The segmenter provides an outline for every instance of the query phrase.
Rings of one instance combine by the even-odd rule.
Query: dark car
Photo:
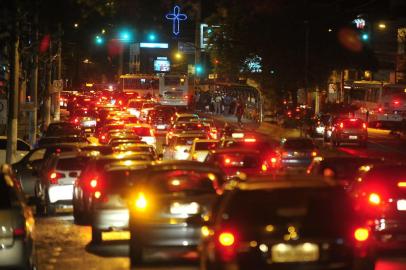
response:
[[[38,142],[38,147],[42,147],[50,145],[59,144],[66,144],[68,143],[73,144],[77,144],[78,146],[82,145],[89,144],[89,142],[86,138],[86,137],[74,135],[72,136],[66,136],[60,135],[62,136],[52,137],[42,137]]]
[[[331,137],[331,141],[334,146],[339,146],[343,143],[353,143],[357,144],[362,147],[366,147],[368,138],[367,123],[361,119],[355,118],[348,118],[346,119],[340,119],[334,126],[332,130]]]
[[[352,156],[347,156],[343,157],[324,157],[326,158],[318,157],[314,158],[312,162],[307,169],[307,174],[311,175],[318,176],[328,177],[336,181],[346,188],[356,181],[357,176],[364,171],[368,170],[374,165],[383,163],[385,161],[383,159],[375,158],[367,158]]]
[[[75,124],[68,122],[56,122],[49,124],[49,125],[44,135],[44,137],[56,137],[79,136],[82,134],[81,129],[78,128]]]
[[[354,198],[356,209],[359,216],[364,218],[367,223],[368,221],[370,235],[368,243],[368,249],[372,256],[381,255],[386,255],[405,254],[406,250],[406,170],[406,166],[404,165],[378,165],[374,166],[359,179],[354,185],[351,192]]]
[[[318,150],[316,146],[313,141],[313,140],[305,138],[287,138],[282,140],[281,145],[279,150],[282,159],[282,163],[285,169],[303,169],[307,168],[310,164],[314,157],[318,155]]]
[[[200,162],[184,161],[163,161],[152,165],[144,170],[127,174],[123,171],[116,171],[116,175],[112,175],[112,180],[122,178],[121,182],[138,181],[133,187],[133,196],[130,202],[130,214],[129,223],[131,235],[130,246],[130,260],[132,265],[143,264],[144,252],[150,248],[159,249],[163,252],[168,251],[176,251],[185,254],[197,251],[197,247],[200,241],[200,224],[194,224],[186,222],[190,219],[206,215],[214,202],[223,182],[222,172],[218,168],[210,166],[202,166]]]
[[[35,269],[36,265],[36,255],[34,245],[34,220],[32,210],[28,206],[25,200],[23,192],[9,165],[2,165],[0,169],[0,269]]]
[[[233,148],[229,148],[225,149],[220,149],[211,151],[206,158],[205,163],[215,165],[221,168],[228,178],[237,177],[242,174],[249,176],[254,176],[266,174],[271,174],[277,172],[280,168],[281,165],[280,158],[275,152],[273,154],[253,149]]]
[[[260,269],[307,269],[324,269],[373,269],[354,267],[370,266],[370,259],[363,257],[364,235],[367,231],[358,220],[348,195],[342,188],[317,179],[297,179],[274,181],[268,179],[264,182],[252,181],[242,183],[219,198],[208,219],[202,229],[203,240],[201,246],[201,269],[205,270],[224,269],[237,269],[241,270]],[[338,205],[341,210],[337,210]]]

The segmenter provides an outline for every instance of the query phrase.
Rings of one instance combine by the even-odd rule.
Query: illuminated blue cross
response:
[[[180,13],[180,8],[177,4],[175,7],[174,5],[173,13],[169,13],[166,15],[166,19],[174,21],[173,22],[173,32],[176,36],[177,35],[180,33],[179,27],[180,29],[180,21],[186,20],[188,15]]]

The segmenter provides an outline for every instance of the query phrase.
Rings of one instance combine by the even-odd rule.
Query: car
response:
[[[36,257],[34,245],[34,241],[35,223],[33,214],[31,209],[27,204],[22,190],[9,165],[1,165],[0,172],[0,259],[0,269],[35,269],[36,265]]]
[[[42,147],[50,145],[61,144],[75,144],[78,146],[83,146],[89,144],[90,142],[86,137],[74,135],[72,136],[67,136],[47,137],[41,137],[37,144],[37,147]]]
[[[158,155],[155,147],[144,142],[145,143],[123,143],[113,148],[114,152],[125,152],[129,151],[134,152],[148,153],[152,155],[155,159],[159,159],[159,155]]]
[[[174,114],[174,110],[163,109],[159,107],[157,108],[156,106],[156,108],[150,111],[149,112],[147,118],[147,123],[151,125],[154,128],[157,135],[161,135],[166,133],[170,126],[171,122],[171,118]]]
[[[280,158],[275,154],[270,154],[252,149],[242,149],[230,148],[228,149],[221,149],[210,151],[205,160],[204,163],[218,166],[223,170],[228,179],[239,177],[242,173],[246,176],[253,176],[267,174],[273,174],[279,171],[281,167]]]
[[[364,174],[358,178],[350,190],[350,194],[352,195],[357,213],[368,225],[369,238],[366,242],[368,252],[367,256],[374,258],[378,256],[405,254],[406,248],[406,241],[404,237],[406,233],[406,182],[405,178],[406,172],[406,166],[403,164],[395,164],[384,164],[371,166],[369,170],[365,170]]]
[[[204,162],[209,152],[218,148],[219,146],[219,141],[217,140],[211,140],[195,139],[191,147],[189,155],[189,160],[193,160],[201,162]]]
[[[115,130],[123,130],[125,127],[126,126],[122,123],[113,123],[115,124],[111,124],[105,125],[99,129],[98,133],[98,137],[99,143],[104,144],[108,143],[109,139],[108,136],[110,131]]]
[[[294,138],[285,138],[281,140],[281,144],[278,150],[281,156],[283,167],[286,169],[297,169],[301,170],[301,169],[305,170],[309,166],[313,159],[315,157],[319,155],[319,151],[315,144],[314,144],[313,140],[306,138],[298,138],[292,137]]]
[[[334,146],[339,146],[343,143],[355,143],[362,147],[366,147],[367,145],[368,138],[367,123],[361,119],[357,118],[347,118],[345,119],[340,119],[334,126],[332,130],[331,137],[331,141]]]
[[[199,116],[197,114],[189,113],[176,113],[173,117],[172,121],[172,125],[173,125],[179,122],[188,122],[195,119],[199,119]]]
[[[75,182],[81,173],[87,162],[90,157],[86,155],[81,155],[77,152],[65,152],[67,153],[55,154],[48,158],[42,166],[37,183],[35,192],[37,200],[37,213],[40,215],[53,215],[58,207],[68,206],[72,206],[73,187]]]
[[[189,134],[185,133],[187,134],[178,134],[174,136],[170,139],[169,144],[164,144],[165,147],[163,151],[163,158],[169,160],[169,159],[182,160],[187,160],[189,156],[189,152],[193,143],[194,139],[206,139],[208,138],[206,134],[200,134],[202,133],[196,134]]]
[[[72,115],[70,116],[70,120],[76,127],[80,129],[86,134],[93,133],[96,131],[97,117],[97,112],[93,110],[89,110],[88,108],[82,108],[80,109],[76,109]]]
[[[77,136],[81,136],[82,134],[81,130],[78,128],[76,124],[68,122],[52,122],[54,123],[50,123],[46,130],[44,134],[44,137],[58,137]]]
[[[136,134],[130,130],[111,130],[108,134],[108,140],[109,138],[108,144],[112,146],[112,143],[119,140],[124,140],[141,141],[141,137]]]
[[[14,158],[14,162],[18,162],[19,161],[31,150],[31,146],[26,142],[23,140],[18,138],[17,141],[17,152]],[[0,136],[0,164],[6,163],[6,159],[7,143],[8,140],[6,136]]]
[[[221,192],[224,181],[221,170],[214,166],[202,166],[200,162],[190,161],[164,161],[151,164],[148,168],[130,172],[126,178],[125,170],[117,171],[118,175],[113,179],[120,179],[127,178],[133,188],[133,194],[130,198],[129,208],[130,252],[130,259],[131,265],[138,265],[143,264],[145,259],[144,254],[148,249],[156,249],[164,253],[166,251],[197,255],[197,248],[200,241],[200,224],[188,223],[189,220],[206,216],[217,198],[217,194]]]
[[[106,155],[113,154],[113,148],[109,145],[85,145],[87,146],[80,147],[80,151],[83,152],[90,152],[95,153],[101,155]]]
[[[385,159],[364,157],[350,156],[345,156],[343,157],[315,157],[307,169],[307,174],[310,175],[328,177],[336,181],[344,187],[348,188],[355,182],[357,178],[360,173],[365,170],[369,170],[373,165],[381,164],[385,162]]]
[[[143,141],[150,145],[152,145],[156,147],[156,141],[155,132],[153,128],[148,124],[127,124],[126,126],[126,130],[128,130],[139,136],[141,139],[141,141]]]
[[[225,269],[237,269],[241,270],[258,269],[264,270],[269,269],[370,269],[371,263],[368,257],[363,257],[367,228],[359,219],[352,205],[351,199],[342,187],[321,179],[310,179],[300,177],[296,178],[277,179],[265,177],[235,184],[220,196],[206,219],[201,219],[203,239],[200,246],[200,269],[204,270]],[[338,212],[337,205],[343,210]]]
[[[331,122],[332,116],[329,114],[321,114],[314,119],[314,124],[312,125],[310,133],[312,137],[321,137],[323,138],[326,131],[327,131],[326,128],[329,124]],[[331,136],[331,135],[332,134],[328,135]]]
[[[105,173],[105,168],[107,165],[121,161],[124,164],[143,161],[150,161],[154,160],[153,154],[142,152],[128,152],[124,153],[118,153],[106,155],[96,155],[90,158],[86,163],[81,174],[74,183],[72,203],[73,205],[73,213],[75,224],[90,225],[91,221],[94,198],[94,192],[101,187],[103,177]]]
[[[209,137],[209,133],[206,129],[201,123],[193,122],[178,122],[171,127],[166,135],[166,144],[167,142],[168,144],[172,137],[173,137],[180,134],[199,134],[199,135],[203,134],[207,134]]]

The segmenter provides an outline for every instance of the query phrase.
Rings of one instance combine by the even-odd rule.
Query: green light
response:
[[[104,41],[102,37],[98,35],[95,37],[95,41],[97,45],[100,45],[104,43]]]
[[[150,33],[148,36],[149,41],[155,41],[156,39],[156,35],[154,33]]]
[[[201,74],[202,72],[203,74],[203,67],[200,65],[196,65],[195,70],[197,75]]]
[[[132,39],[132,33],[128,30],[121,30],[119,33],[119,40],[123,42],[130,42]]]
[[[367,41],[369,39],[369,35],[367,33],[363,33],[365,34],[362,34],[361,38],[363,39],[361,40]]]

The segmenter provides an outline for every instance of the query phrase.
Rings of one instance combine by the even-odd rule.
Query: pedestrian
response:
[[[215,98],[215,113],[217,114],[221,114],[221,113],[222,97],[219,95],[218,94]]]
[[[242,117],[244,113],[245,107],[245,106],[242,101],[243,100],[239,100],[237,103],[236,108],[236,113],[237,121],[239,126],[242,126]]]

